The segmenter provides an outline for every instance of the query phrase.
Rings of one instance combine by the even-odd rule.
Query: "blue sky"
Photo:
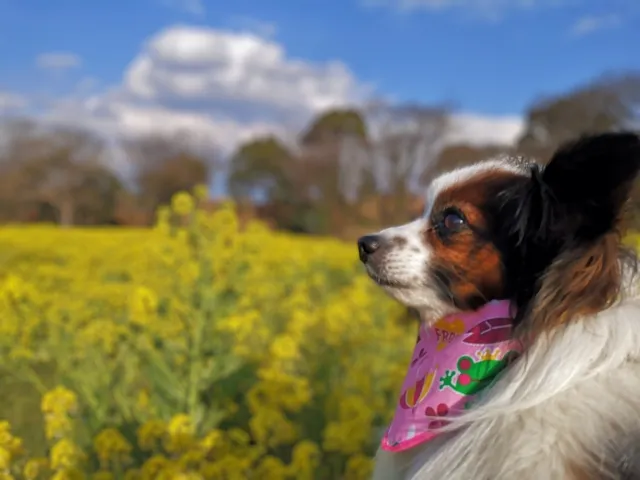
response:
[[[533,99],[542,94],[561,92],[605,72],[640,68],[640,58],[634,45],[640,45],[640,2],[625,0],[277,0],[210,1],[206,0],[0,0],[0,94],[5,96],[5,107],[28,109],[30,105],[60,118],[88,115],[101,126],[148,125],[162,112],[163,123],[171,123],[172,114],[178,115],[176,123],[189,125],[204,121],[215,123],[218,135],[240,135],[236,130],[259,131],[273,125],[286,128],[327,103],[360,99],[365,91],[400,100],[454,103],[460,110],[483,116],[520,116]],[[258,59],[269,57],[258,45],[250,61],[262,65],[261,75],[248,67],[248,60],[234,60],[233,46],[248,36],[280,51],[271,69]],[[214,77],[240,69],[257,93],[245,97],[226,83],[224,89]],[[219,58],[204,51],[219,49],[232,52]],[[286,98],[286,81],[293,83],[290,98]],[[201,72],[198,80],[187,78],[194,69]],[[271,77],[254,86],[267,69]],[[278,98],[266,98],[268,91],[280,91]],[[339,73],[334,72],[331,62],[337,62]],[[204,91],[193,94],[196,83]]]

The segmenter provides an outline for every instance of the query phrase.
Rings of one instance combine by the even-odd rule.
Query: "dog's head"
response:
[[[499,158],[452,171],[436,178],[428,188],[426,206],[423,217],[408,224],[391,228],[360,238],[358,242],[359,255],[369,275],[392,296],[404,304],[418,310],[426,320],[459,310],[473,310],[493,299],[512,299],[517,306],[519,320],[534,312],[539,326],[557,323],[575,315],[605,308],[619,292],[621,278],[620,265],[621,242],[618,228],[620,216],[640,166],[640,137],[629,133],[609,133],[584,137],[560,148],[544,168],[520,158]]]

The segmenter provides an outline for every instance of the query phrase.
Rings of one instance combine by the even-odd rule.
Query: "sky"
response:
[[[31,115],[43,121],[83,125],[116,140],[123,135],[188,132],[193,138],[229,152],[245,139],[268,132],[286,136],[304,127],[312,116],[327,108],[358,105],[375,97],[395,102],[447,103],[456,107],[452,138],[477,143],[512,143],[519,134],[528,105],[541,96],[562,93],[605,73],[640,69],[637,46],[640,42],[640,2],[633,0],[138,0],[0,0],[0,114]]]

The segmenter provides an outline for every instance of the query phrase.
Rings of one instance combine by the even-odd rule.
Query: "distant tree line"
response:
[[[0,149],[0,222],[53,222],[64,226],[79,225],[104,225],[113,224],[146,225],[153,221],[157,207],[168,202],[174,193],[210,181],[216,160],[193,150],[182,138],[152,137],[124,141],[119,147],[122,164],[114,164],[113,153],[98,134],[82,129],[66,127],[44,127],[33,121],[15,121],[5,124],[4,141]]]
[[[452,143],[447,138],[451,126],[452,110],[446,106],[413,104],[395,105],[377,101],[359,109],[337,109],[323,112],[302,129],[292,146],[273,136],[255,138],[242,145],[226,160],[198,150],[184,138],[150,137],[124,141],[120,147],[125,162],[114,166],[112,153],[98,135],[80,129],[43,127],[34,122],[24,121],[5,122],[0,144],[0,222],[51,221],[62,225],[151,224],[158,206],[167,202],[175,192],[213,181],[214,175],[224,175],[227,193],[242,207],[270,223],[273,227],[303,233],[351,236],[381,225],[405,221],[419,214],[423,206],[420,192],[436,173],[500,154],[523,154],[543,160],[562,142],[583,133],[625,128],[640,129],[640,74],[626,74],[599,78],[564,94],[536,99],[526,113],[524,132],[513,146]],[[632,204],[632,218],[640,220],[640,209]]]

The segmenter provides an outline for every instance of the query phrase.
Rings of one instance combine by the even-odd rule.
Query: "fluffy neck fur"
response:
[[[619,300],[610,308],[563,326],[554,335],[540,336],[530,347],[525,355],[510,367],[474,409],[456,419],[439,439],[393,459],[379,458],[375,479],[392,478],[384,476],[385,462],[393,462],[392,471],[404,470],[407,479],[494,480],[525,479],[585,479],[622,478],[620,471],[629,439],[640,441],[640,362],[640,301],[638,283],[626,273],[625,280]]]

